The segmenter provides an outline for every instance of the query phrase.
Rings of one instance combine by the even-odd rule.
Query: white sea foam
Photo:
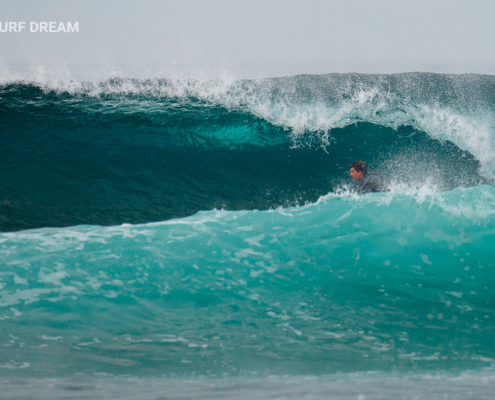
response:
[[[323,204],[337,198],[358,204],[377,204],[381,206],[389,206],[392,202],[397,201],[402,202],[410,199],[419,204],[425,204],[430,207],[437,206],[452,216],[468,218],[474,222],[480,223],[495,214],[495,191],[492,186],[483,185],[475,187],[462,187],[446,191],[441,191],[436,184],[429,182],[421,185],[412,185],[400,183],[393,183],[390,187],[390,191],[387,192],[359,195],[355,192],[351,186],[344,186],[333,192],[319,198],[318,201],[307,206]]]

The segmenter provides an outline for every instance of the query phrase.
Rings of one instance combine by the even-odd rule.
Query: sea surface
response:
[[[495,382],[495,75],[407,73],[385,75],[357,74],[303,75],[265,79],[134,79],[116,76],[101,80],[45,79],[4,79],[0,83],[0,399],[443,399],[493,399]],[[387,177],[391,191],[357,196],[347,165],[360,158],[370,169]]]

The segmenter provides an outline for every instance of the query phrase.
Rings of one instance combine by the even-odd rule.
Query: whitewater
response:
[[[387,75],[345,74],[307,75],[254,80],[218,79],[134,79],[116,76],[100,80],[86,80],[4,77],[0,87],[1,145],[0,208],[0,383],[7,398],[183,398],[490,399],[495,385],[493,244],[495,229],[495,76],[408,73]],[[355,195],[347,166],[359,158],[390,180],[390,192]]]

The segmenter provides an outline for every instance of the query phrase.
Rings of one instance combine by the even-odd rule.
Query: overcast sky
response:
[[[304,0],[251,0],[247,1],[225,0],[118,0],[52,1],[0,0],[0,22],[25,21],[28,26],[22,33],[0,33],[0,64],[5,65],[16,63],[49,66],[65,64],[78,65],[93,63],[110,67],[125,64],[141,69],[156,70],[157,66],[173,66],[177,70],[185,65],[195,65],[195,69],[216,66],[256,74],[264,68],[278,73],[369,72],[397,72],[409,70],[427,70],[439,72],[468,72],[495,73],[495,1],[422,0],[410,1],[386,0],[348,0],[342,1]],[[79,22],[79,33],[29,33],[29,25],[31,21]]]

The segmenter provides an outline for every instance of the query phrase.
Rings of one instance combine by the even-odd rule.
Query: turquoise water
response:
[[[98,227],[84,226],[1,234],[2,292],[2,365],[8,369],[29,371],[29,376],[101,372],[112,374],[191,374],[212,375],[253,373],[264,374],[311,374],[376,370],[457,370],[491,367],[495,360],[493,345],[493,236],[495,189],[485,186],[439,193],[415,194],[392,193],[361,196],[329,196],[310,206],[265,211],[208,211],[183,219],[133,226]]]
[[[261,81],[207,82],[140,81],[119,79],[96,83],[5,83],[0,94],[0,110],[3,117],[0,198],[0,380],[9,398],[270,398],[355,398],[488,399],[493,390],[495,351],[493,344],[495,203],[493,148],[493,77],[422,74],[380,75],[348,75],[286,77]],[[390,179],[391,192],[353,195],[347,165],[359,157]]]

